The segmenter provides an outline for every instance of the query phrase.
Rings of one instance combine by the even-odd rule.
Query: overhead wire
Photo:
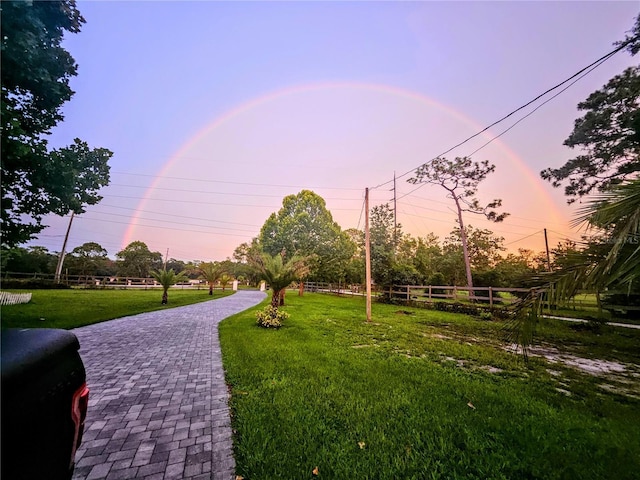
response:
[[[168,179],[188,181],[208,183],[214,183],[235,185],[254,186],[282,188],[292,188],[337,190],[358,191],[362,189],[338,187],[318,186],[314,187],[310,186],[276,184],[257,183],[214,180],[192,178],[178,177],[164,176],[163,174],[162,179]],[[124,172],[114,171],[113,174],[137,176],[157,178],[157,175]]]
[[[402,178],[412,172],[416,171],[420,166],[446,154],[472,140],[491,128],[507,119],[516,113],[534,103],[541,98],[577,77],[587,70],[591,69],[594,65],[603,63],[607,60],[626,47],[628,44],[637,39],[637,36],[622,43],[616,48],[580,70],[561,82],[548,89],[523,105],[515,109],[476,133],[465,139],[424,163],[394,178]],[[393,182],[393,179],[371,188],[376,189]]]
[[[185,189],[150,186],[133,185],[111,184],[108,186],[132,188],[137,188],[147,190],[161,190],[168,191],[214,195],[224,195],[233,196],[252,197],[281,198],[283,197],[281,195],[265,194],[228,192],[219,192]],[[331,200],[348,201],[359,200],[359,198],[346,198],[322,197],[326,200]]]

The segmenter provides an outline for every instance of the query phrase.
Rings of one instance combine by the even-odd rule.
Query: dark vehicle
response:
[[[85,383],[86,377],[84,366],[79,354],[79,342],[74,334],[65,330],[47,329],[10,329],[1,331],[1,479],[6,480],[48,480],[69,479],[73,472],[76,450],[81,443],[88,404],[89,391]]]

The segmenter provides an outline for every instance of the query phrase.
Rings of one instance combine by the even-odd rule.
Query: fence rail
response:
[[[13,305],[29,303],[32,297],[32,293],[12,293],[0,291],[0,305]]]

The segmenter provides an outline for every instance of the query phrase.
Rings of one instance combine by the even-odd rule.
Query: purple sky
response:
[[[254,237],[270,213],[278,209],[284,196],[308,188],[320,193],[342,228],[360,227],[364,187],[374,187],[415,168],[559,82],[613,49],[612,43],[625,37],[639,11],[637,2],[200,2],[78,2],[86,23],[81,32],[65,42],[80,67],[72,85],[77,94],[65,107],[66,120],[52,133],[51,146],[67,145],[76,137],[113,151],[111,185],[104,189],[102,202],[74,221],[67,250],[90,240],[102,244],[112,257],[130,240],[143,240],[152,249],[183,260],[221,260],[231,255],[237,245]],[[575,105],[635,61],[622,51],[472,158],[494,162],[498,171],[480,187],[480,199],[500,197],[511,216],[498,226],[467,216],[468,224],[490,228],[505,238],[509,248],[544,249],[542,229],[548,228],[552,246],[565,235],[579,238],[566,224],[574,209],[566,206],[562,192],[539,179],[540,169],[560,166],[575,153],[562,145],[579,114]],[[434,232],[442,238],[454,227],[454,216],[442,191],[428,186],[404,197],[415,188],[405,181],[411,175],[398,179],[398,217],[405,230],[415,236]],[[68,219],[51,216],[44,222],[50,225],[33,243],[59,252]],[[508,120],[483,136],[449,153],[449,157],[468,155],[514,122]],[[388,184],[372,191],[372,205],[387,202],[393,195]]]

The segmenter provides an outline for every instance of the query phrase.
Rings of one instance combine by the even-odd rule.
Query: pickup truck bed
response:
[[[88,393],[85,370],[79,354],[79,342],[73,333],[64,330],[48,329],[10,329],[1,331],[1,397],[2,402],[1,435],[1,476],[3,480],[52,479],[69,479],[73,471],[76,449],[80,445],[88,403]]]

